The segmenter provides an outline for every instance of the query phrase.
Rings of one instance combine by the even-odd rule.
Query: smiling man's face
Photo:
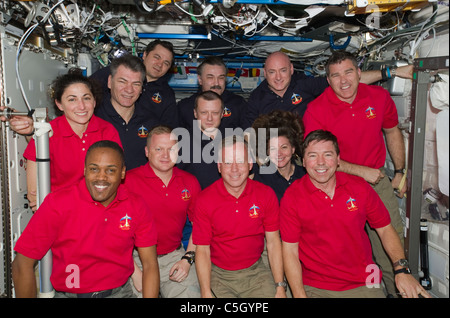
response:
[[[329,65],[329,74],[327,78],[329,84],[339,99],[350,104],[353,102],[356,97],[360,80],[361,74],[360,69],[354,66],[351,60],[347,59],[339,63]]]
[[[92,198],[106,207],[113,201],[116,195],[118,187],[125,176],[125,166],[119,154],[114,149],[103,147],[105,148],[98,148],[94,149],[87,154],[84,173],[86,185]]]

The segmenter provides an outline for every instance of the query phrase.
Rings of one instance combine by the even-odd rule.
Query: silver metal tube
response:
[[[37,174],[37,206],[39,207],[51,190],[50,181],[50,166],[49,143],[49,131],[35,134],[36,152]],[[45,256],[39,261],[40,293],[40,297],[47,298],[51,298],[54,294],[54,290],[50,280],[52,269],[52,254],[50,249]],[[47,117],[47,109],[36,109],[36,122],[45,122]]]
[[[13,109],[7,107],[2,111],[0,111],[0,116],[4,116],[7,119],[9,119],[14,116],[30,116],[30,112],[17,112],[13,111]]]

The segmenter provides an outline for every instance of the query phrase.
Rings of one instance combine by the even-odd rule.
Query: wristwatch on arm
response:
[[[396,76],[396,67],[393,67],[389,69],[391,77],[392,78]]]
[[[278,287],[282,287],[286,290],[285,291],[287,290],[287,285],[286,281],[281,281],[283,282],[279,282],[275,283],[275,287],[277,288]]]
[[[393,264],[394,270],[394,275],[401,274],[399,273],[411,274],[410,270],[409,269],[409,263],[407,259],[400,259]],[[395,266],[396,268],[397,266],[401,266],[402,268],[395,270]]]
[[[191,266],[195,261],[195,252],[193,251],[189,251],[187,252],[186,252],[184,256],[180,259],[186,259]]]

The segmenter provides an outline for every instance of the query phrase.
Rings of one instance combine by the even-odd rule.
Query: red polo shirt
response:
[[[152,246],[156,244],[156,230],[152,215],[142,198],[133,193],[129,193],[124,186],[120,186],[117,194],[113,201],[106,207],[92,199],[88,191],[84,179],[77,184],[49,194],[39,209],[33,216],[15,245],[14,250],[32,259],[40,260],[50,248],[53,256],[53,265],[51,277],[51,282],[55,290],[63,292],[78,293],[87,293],[115,288],[123,285],[134,271],[134,265],[132,255],[134,246],[141,247]],[[72,281],[77,271],[79,275],[79,288],[66,285],[66,280]]]
[[[199,183],[195,177],[189,173],[174,167],[172,177],[167,187],[162,181],[154,172],[148,163],[127,172],[125,183],[129,190],[142,195],[146,202],[148,207],[152,210],[158,230],[158,236],[157,251],[158,255],[166,254],[172,252],[180,246],[187,215],[191,221],[193,217],[189,208],[193,199],[197,196],[201,189]]]
[[[352,104],[340,100],[329,86],[319,97],[309,104],[303,119],[305,127],[305,138],[312,130],[323,129],[332,132],[337,138],[340,150],[340,157],[345,161],[378,169],[384,166],[386,158],[386,148],[382,129],[387,129],[392,128],[398,125],[398,118],[396,106],[389,94],[384,88],[377,86],[371,86],[360,83],[356,97]]]
[[[225,187],[222,178],[202,191],[198,197],[194,208],[195,216],[192,235],[194,244],[199,245],[210,245],[212,263],[225,270],[238,270],[250,267],[259,259],[264,248],[265,232],[279,231],[279,206],[277,197],[271,188],[254,180],[247,179],[247,184],[242,194],[237,198],[229,194]]]
[[[289,243],[299,243],[299,258],[302,264],[303,283],[317,288],[340,291],[365,286],[367,278],[371,272],[366,272],[367,266],[373,263],[370,241],[364,228],[367,220],[372,228],[378,228],[386,226],[391,222],[388,212],[376,192],[361,178],[336,171],[336,185],[334,197],[330,199],[327,194],[315,187],[308,176],[302,178],[294,182],[287,190],[281,201],[280,210],[280,230],[282,240]]]
[[[54,134],[49,139],[50,166],[51,192],[63,187],[72,185],[83,179],[85,155],[89,147],[94,143],[101,140],[110,140],[116,142],[122,146],[118,132],[110,123],[93,115],[90,120],[87,128],[82,138],[75,134],[68,122],[65,116],[59,116],[50,122]],[[36,161],[36,152],[35,141],[33,138],[26,147],[24,154],[25,158],[32,161]]]

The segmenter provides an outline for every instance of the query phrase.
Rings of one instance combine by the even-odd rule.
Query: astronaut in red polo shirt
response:
[[[85,178],[75,185],[50,193],[32,218],[17,242],[14,249],[17,253],[12,265],[12,274],[17,297],[36,297],[36,280],[34,270],[35,263],[51,249],[53,258],[52,274],[50,280],[56,292],[55,297],[85,298],[130,297],[134,296],[128,280],[134,269],[132,253],[136,246],[143,264],[143,297],[158,297],[159,289],[159,274],[156,253],[156,230],[152,214],[142,198],[128,191],[121,183],[125,175],[125,170],[123,150],[117,143],[105,140],[93,144],[86,153],[85,170]]]
[[[94,110],[97,104],[98,97],[96,87],[92,80],[85,77],[80,69],[70,69],[68,73],[57,77],[52,83],[50,97],[55,108],[61,110],[62,114],[49,122],[53,132],[49,140],[50,177],[51,191],[77,183],[82,179],[86,152],[91,145],[97,141],[106,139],[122,144],[119,135],[113,125],[94,115]],[[36,148],[35,140],[31,139],[26,148],[23,155],[27,162],[27,195],[32,211],[36,210],[37,169]]]
[[[366,221],[376,230],[395,268],[397,288],[403,297],[430,297],[404,264],[405,254],[399,238],[390,221],[389,213],[376,193],[362,178],[341,172],[336,172],[340,162],[339,149],[336,137],[328,131],[317,130],[310,133],[305,139],[302,150],[303,162],[308,175],[294,182],[287,190],[281,201],[280,210],[280,228],[283,245],[283,258],[287,278],[294,297],[302,297],[381,298],[385,297],[381,287],[381,271],[373,261],[370,241],[365,229]]]
[[[223,177],[202,191],[195,202],[192,239],[196,247],[196,266],[202,297],[206,298],[215,297],[232,297],[259,298],[286,297],[279,228],[278,200],[274,192],[270,187],[248,178],[253,163],[249,159],[248,148],[242,137],[236,136],[231,136],[223,139],[219,158],[218,169]],[[261,261],[261,257],[264,247],[264,239],[266,239],[269,261],[272,273]]]
[[[403,135],[398,126],[398,118],[396,106],[388,91],[379,86],[360,84],[361,71],[355,58],[351,53],[340,51],[331,56],[326,65],[327,79],[330,85],[317,99],[310,103],[303,118],[305,129],[305,135],[314,130],[321,129],[332,132],[338,138],[341,155],[341,163],[338,170],[361,177],[371,184],[382,200],[389,212],[391,219],[391,223],[396,230],[402,242],[404,238],[404,228],[402,219],[400,214],[398,200],[393,189],[396,189],[398,197],[402,198],[407,189],[405,170],[405,148]],[[392,265],[383,247],[375,230],[367,227],[375,260],[384,270],[383,281],[386,288],[386,293],[392,296],[396,295],[394,274]],[[392,181],[386,176],[384,168],[386,157],[386,147],[390,155],[395,169]]]
[[[195,247],[190,239],[185,251],[182,244],[183,229],[189,213],[189,220],[193,219],[191,212],[192,202],[197,196],[201,189],[198,181],[193,175],[174,166],[176,162],[178,153],[177,138],[172,132],[171,127],[161,125],[153,128],[149,133],[145,150],[148,159],[148,163],[127,172],[125,183],[129,190],[143,195],[146,202],[153,212],[158,232],[157,252],[160,275],[160,295],[164,298],[200,298],[200,293],[195,268],[193,264],[195,257]],[[139,282],[140,271],[138,267],[132,277]],[[135,255],[135,263],[140,264],[138,255]],[[135,283],[136,290],[140,291],[140,286]]]

